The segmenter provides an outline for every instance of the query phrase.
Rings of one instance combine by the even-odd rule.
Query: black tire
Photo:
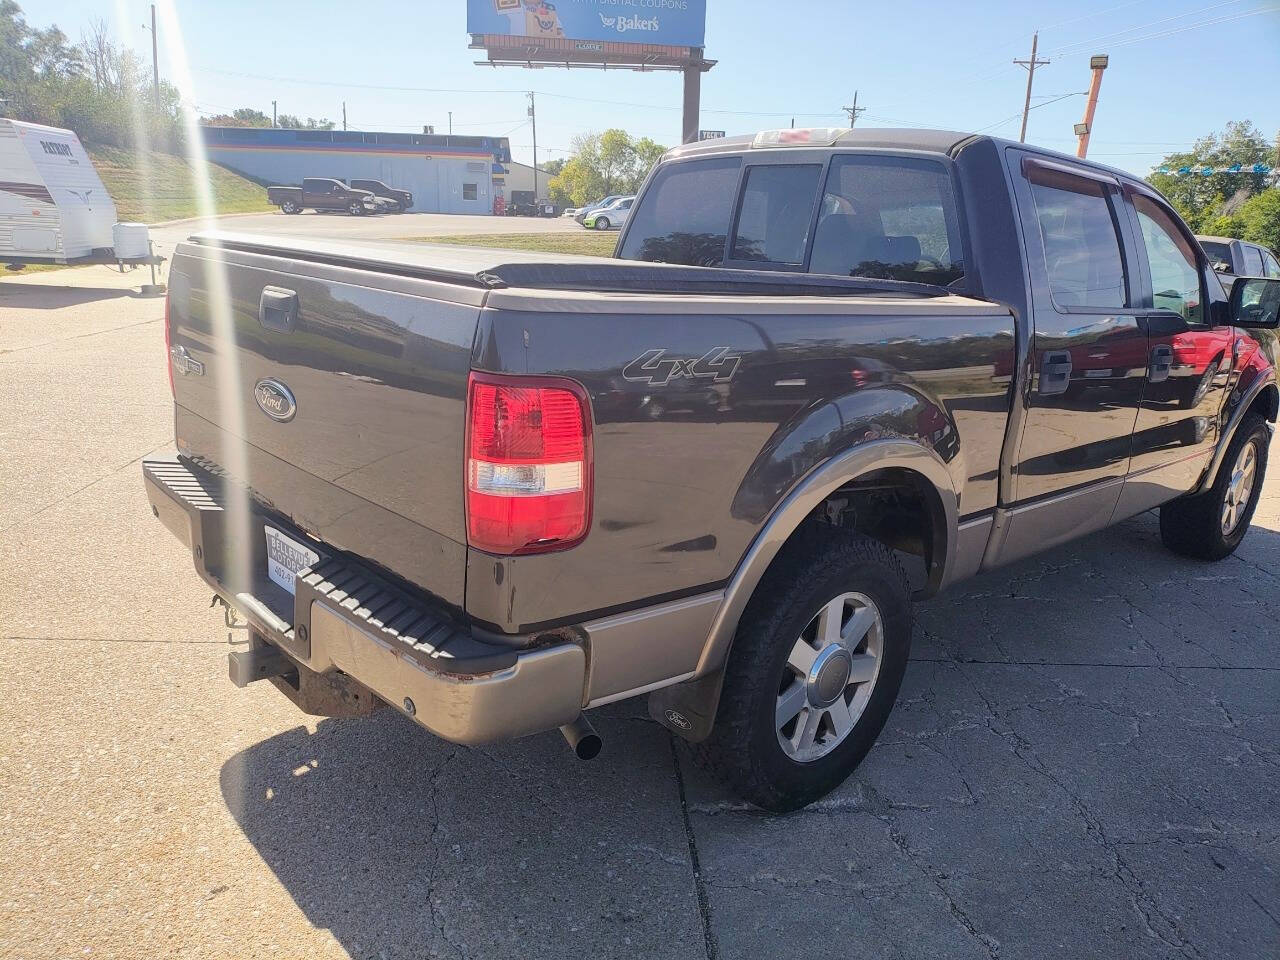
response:
[[[610,227],[610,222],[607,217],[598,217],[595,222],[595,230],[607,231]]]
[[[364,212],[364,206],[360,201],[356,200],[349,203],[347,209],[350,216],[361,216]]]
[[[825,526],[816,526],[779,556],[749,602],[734,638],[715,723],[709,739],[692,747],[699,761],[743,798],[767,810],[781,813],[798,809],[824,796],[844,781],[864,758],[886,721],[899,691],[909,654],[912,624],[909,581],[890,549],[864,536]],[[852,590],[869,597],[879,610],[882,626],[881,661],[866,705],[846,736],[821,758],[800,762],[784,752],[775,718],[780,692],[788,682],[787,661],[793,645],[817,611],[830,600]]]
[[[1234,552],[1247,532],[1259,499],[1265,477],[1270,431],[1263,417],[1252,413],[1246,415],[1233,436],[1212,486],[1204,493],[1182,497],[1160,507],[1160,529],[1162,541],[1170,550],[1187,557],[1209,561],[1221,560]],[[1229,491],[1234,497],[1233,483],[1236,470],[1246,449],[1251,445],[1255,459],[1253,483],[1242,510],[1229,531],[1223,531]]]
[[[295,215],[301,212],[301,208],[296,203],[291,200],[285,200],[281,207],[282,212],[287,215]]]

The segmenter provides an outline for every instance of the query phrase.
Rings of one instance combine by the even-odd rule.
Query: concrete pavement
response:
[[[237,691],[225,678],[226,630],[182,547],[149,515],[137,464],[172,438],[159,301],[128,294],[137,277],[88,268],[0,280],[0,957],[690,957],[1260,958],[1280,956],[1280,472],[1274,469],[1252,529],[1236,556],[1214,566],[1178,559],[1162,549],[1152,514],[966,584],[920,607],[913,654],[901,699],[880,741],[852,780],[826,800],[788,818],[746,809],[700,771],[636,701],[596,711],[606,751],[590,765],[573,760],[557,733],[474,750],[439,742],[390,710],[362,722],[306,719],[265,683]]]

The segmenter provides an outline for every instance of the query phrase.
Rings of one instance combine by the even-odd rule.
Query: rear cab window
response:
[[[1222,242],[1208,241],[1202,241],[1201,244],[1211,264],[1218,269],[1224,269],[1228,272],[1233,272],[1233,263],[1230,244]]]
[[[920,158],[838,153],[818,163],[810,155],[790,163],[776,156],[750,155],[674,161],[660,167],[636,209],[619,254],[620,258],[703,266],[735,266],[921,282],[946,286],[965,278],[961,227],[950,174],[942,162]]]
[[[623,259],[701,266],[719,266],[723,264],[736,187],[742,163],[741,156],[674,162],[660,166],[630,221],[619,256]]]

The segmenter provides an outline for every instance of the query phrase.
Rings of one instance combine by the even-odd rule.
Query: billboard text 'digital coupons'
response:
[[[479,34],[608,41],[700,47],[704,44],[706,0],[467,0],[467,32]]]

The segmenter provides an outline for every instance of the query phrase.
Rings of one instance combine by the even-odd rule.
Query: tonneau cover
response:
[[[943,288],[921,283],[787,272],[698,267],[561,254],[552,254],[407,241],[382,241],[328,240],[218,232],[195,234],[190,243],[393,274],[413,276],[487,289],[522,287],[538,289],[638,293],[688,293],[796,296],[941,296],[947,293]]]

